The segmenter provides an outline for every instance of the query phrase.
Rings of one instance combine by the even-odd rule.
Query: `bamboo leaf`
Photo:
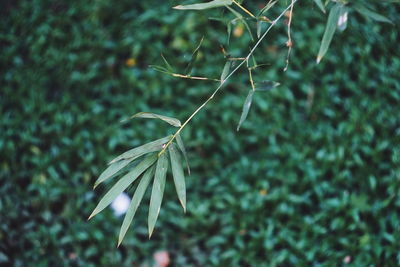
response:
[[[116,162],[112,164],[99,176],[94,185],[94,188],[96,188],[99,184],[112,177],[122,169],[135,159],[136,158],[132,158],[130,159],[126,159]]]
[[[212,1],[204,3],[200,3],[188,5],[179,5],[174,7],[174,9],[185,10],[202,10],[206,9],[219,7],[227,5],[230,5],[234,2],[231,0],[216,0]]]
[[[277,0],[276,1],[270,2],[262,8],[260,12],[259,11],[259,16],[264,14],[265,13],[274,6],[277,2]]]
[[[161,56],[165,64],[167,69],[169,72],[173,72],[173,68],[172,67],[168,62],[162,53]]]
[[[127,231],[130,226],[135,214],[137,209],[139,206],[147,188],[151,180],[154,175],[155,170],[155,166],[150,167],[152,168],[147,169],[140,181],[136,189],[128,209],[121,227],[119,235],[118,246],[120,245]]]
[[[162,66],[154,65],[152,65],[148,66],[156,71],[161,72],[167,74],[171,74],[171,71],[170,71],[166,68]]]
[[[317,62],[318,64],[326,53],[332,40],[334,34],[337,27],[338,22],[340,14],[340,11],[343,6],[343,5],[338,3],[334,5],[330,11],[326,27],[321,43],[320,49],[317,58]]]
[[[242,124],[246,119],[250,108],[252,103],[252,100],[254,92],[253,90],[250,90],[248,94],[244,103],[242,112],[239,123],[237,127],[237,130],[238,132]]]
[[[148,168],[157,160],[157,154],[152,155],[148,156],[141,162],[131,171],[120,179],[104,196],[100,201],[88,219],[90,219],[94,216],[100,212],[105,208],[121,193],[131,184]]]
[[[182,168],[180,155],[177,149],[174,144],[171,144],[168,148],[170,156],[171,165],[176,191],[180,202],[184,210],[185,213],[186,211],[186,190],[184,173]]]
[[[187,166],[188,173],[190,176],[190,168],[188,159],[185,147],[182,139],[180,135],[178,134],[176,137],[177,142],[178,146],[181,151],[183,155]]]
[[[376,21],[381,22],[393,24],[393,22],[387,18],[371,10],[365,6],[360,4],[358,4],[354,7],[357,12],[366,17]]]
[[[236,16],[238,20],[240,20],[245,26],[247,30],[248,31],[252,41],[254,41],[254,39],[250,28],[248,24],[244,18],[243,15],[242,15],[238,12],[232,8],[228,6],[225,7]]]
[[[190,61],[187,66],[185,72],[188,76],[191,73],[192,69],[197,58],[198,52],[202,44],[204,38],[203,36],[195,50],[193,51]]]
[[[314,0],[315,3],[320,9],[323,13],[326,13],[324,5],[322,2],[322,0]]]
[[[139,118],[144,118],[159,119],[164,121],[175,127],[179,127],[181,126],[181,122],[178,119],[166,116],[148,112],[140,112],[138,113],[133,115],[128,119]]]
[[[221,84],[224,82],[229,73],[231,66],[232,62],[228,60],[225,64],[220,78]]]
[[[168,158],[166,153],[164,153],[159,156],[156,167],[154,180],[152,190],[149,209],[148,223],[149,233],[149,239],[152,234],[159,214],[163,196],[165,185],[166,175],[168,167]]]
[[[258,91],[268,91],[274,88],[275,88],[281,84],[279,83],[274,81],[266,80],[255,84],[255,90]]]
[[[162,146],[170,140],[172,136],[170,135],[165,137],[164,137],[148,143],[138,147],[129,150],[120,155],[112,160],[109,164],[113,164],[118,161],[126,159],[135,159],[145,154],[158,151],[162,149]]]

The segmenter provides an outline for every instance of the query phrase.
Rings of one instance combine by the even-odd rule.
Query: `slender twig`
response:
[[[239,63],[237,67],[230,72],[224,80],[222,80],[220,84],[206,101],[198,107],[180,127],[171,138],[165,145],[162,150],[158,153],[159,156],[165,152],[168,147],[184,128],[192,119],[192,118],[208,104],[220,90],[226,82],[242,65],[248,61],[250,57],[254,52],[268,33],[272,28],[281,18],[285,13],[288,10],[299,0],[292,0],[292,3],[287,7],[283,11],[271,24],[266,30],[253,47],[250,51],[248,55]]]
[[[286,44],[288,48],[288,51],[286,61],[286,65],[284,69],[285,72],[288,69],[289,61],[290,56],[293,44],[291,36],[291,24],[293,15],[294,1],[295,0],[292,0],[292,2],[289,15],[288,28],[288,40]]]
[[[173,77],[177,77],[187,79],[202,80],[215,81],[220,82],[220,80],[218,79],[214,79],[205,77],[193,76],[180,74],[174,73],[169,74],[173,76]]]
[[[234,0],[233,1],[234,5],[235,4],[245,12],[253,18],[256,18],[252,13],[237,2]]]

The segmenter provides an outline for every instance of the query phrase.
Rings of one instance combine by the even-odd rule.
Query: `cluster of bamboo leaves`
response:
[[[162,202],[168,169],[170,165],[178,198],[185,212],[186,210],[186,193],[185,180],[181,157],[184,156],[189,174],[190,172],[184,145],[179,133],[190,119],[213,97],[211,96],[199,109],[195,111],[183,125],[178,119],[152,113],[142,112],[132,116],[131,118],[145,118],[160,119],[179,129],[174,135],[168,136],[129,150],[112,160],[107,168],[96,181],[94,187],[113,177],[121,177],[100,201],[90,216],[89,219],[103,210],[121,193],[136,182],[136,189],[121,227],[118,241],[118,245],[120,245],[130,225],[148,186],[153,181],[148,218],[149,238],[152,234],[158,217]],[[226,61],[219,79],[194,76],[190,75],[203,41],[203,37],[193,52],[190,60],[183,73],[176,73],[174,69],[163,55],[164,66],[152,65],[153,69],[175,77],[202,80],[216,81],[220,83],[215,92],[217,92],[236,69],[231,72],[237,61],[244,60],[247,66],[251,87],[245,100],[237,129],[238,130],[247,117],[255,94],[260,91],[268,91],[278,86],[277,82],[266,80],[259,82],[254,82],[252,72],[263,64],[258,65],[252,53],[244,58],[232,58],[228,53],[224,52]],[[354,10],[369,19],[379,22],[392,23],[389,19],[373,11],[365,1],[361,0],[350,1],[344,0],[313,0],[322,12],[326,14],[329,7],[329,14],[325,30],[317,57],[318,64],[327,52],[336,30],[342,31],[346,30],[349,13]],[[223,7],[234,15],[234,19],[218,18],[210,18],[225,23],[228,35],[228,45],[233,25],[238,21],[244,24],[253,42],[255,38],[246,20],[256,20],[256,34],[258,41],[262,40],[269,29],[262,35],[266,23],[272,27],[275,23],[265,15],[279,0],[271,0],[255,15],[241,5],[243,1],[227,0],[214,0],[209,2],[175,6],[174,9],[185,10],[200,10]],[[302,0],[291,0],[292,9],[295,2],[302,2]],[[398,2],[398,0],[385,0],[381,2]],[[240,9],[242,13],[234,9],[233,5]]]
[[[89,219],[96,215],[112,203],[115,198],[135,183],[137,183],[136,189],[122,224],[119,235],[118,246],[120,245],[129,227],[147,189],[153,179],[148,218],[148,225],[149,237],[151,237],[160,211],[166,180],[167,170],[171,167],[174,182],[178,198],[185,212],[186,210],[186,193],[185,178],[182,163],[182,156],[186,159],[188,172],[190,173],[186,152],[182,139],[179,135],[175,138],[176,142],[169,145],[167,151],[160,153],[172,136],[167,136],[127,151],[117,157],[110,162],[108,167],[99,177],[95,183],[94,188],[105,181],[115,177],[121,177],[102,198],[90,216]],[[178,119],[152,113],[142,112],[130,117],[133,118],[151,118],[160,119],[176,127],[180,127],[181,123]]]

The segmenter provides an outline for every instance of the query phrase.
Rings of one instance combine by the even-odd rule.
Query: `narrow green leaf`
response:
[[[176,191],[180,202],[184,210],[185,213],[186,211],[186,190],[184,173],[182,168],[180,155],[177,149],[174,144],[171,144],[168,148],[170,156],[171,165]]]
[[[266,80],[255,84],[255,90],[258,91],[268,91],[274,88],[275,88],[281,84],[279,83],[274,81]]]
[[[242,112],[239,123],[237,127],[237,131],[239,131],[240,128],[242,123],[246,120],[249,110],[251,106],[253,96],[254,92],[253,90],[250,90],[248,94],[244,103]]]
[[[145,154],[158,151],[162,149],[162,146],[170,140],[172,136],[170,135],[165,137],[164,137],[148,143],[138,147],[129,150],[120,155],[112,160],[109,164],[112,164],[118,161],[126,159],[135,159]]]
[[[104,196],[100,201],[88,219],[92,218],[94,216],[100,212],[105,208],[121,193],[132,183],[148,168],[157,160],[157,154],[152,155],[148,156],[141,162],[131,171],[120,179]]]
[[[245,26],[247,30],[248,31],[252,41],[254,41],[254,39],[250,28],[243,16],[244,15],[242,15],[238,12],[232,8],[228,6],[225,7],[236,16],[238,20],[242,22]]]
[[[112,177],[122,169],[135,159],[136,158],[132,158],[130,159],[126,159],[116,162],[112,164],[99,176],[94,185],[94,188],[96,188],[99,184]]]
[[[148,66],[156,71],[161,72],[167,74],[171,74],[171,71],[170,71],[166,68],[162,66],[154,65],[152,65]]]
[[[167,69],[169,72],[173,72],[173,68],[172,67],[168,62],[162,53],[161,56],[165,64]]]
[[[315,3],[320,9],[323,13],[326,13],[324,5],[322,2],[322,0],[314,0]]]
[[[232,62],[228,60],[225,64],[220,78],[221,84],[226,80],[224,79],[228,76],[231,66]]]
[[[181,122],[178,119],[166,116],[148,112],[140,112],[138,113],[133,115],[128,119],[139,118],[144,118],[159,119],[164,121],[175,127],[179,127],[181,126]]]
[[[135,214],[137,209],[139,206],[147,188],[150,182],[154,175],[155,170],[155,166],[153,166],[146,170],[146,171],[140,181],[136,189],[128,209],[121,227],[119,235],[118,246],[120,245],[127,231],[130,226]]]
[[[274,2],[270,2],[261,9],[261,11],[260,11],[258,16],[263,15],[265,13],[274,6],[277,2],[278,1],[272,1]]]
[[[340,14],[340,11],[343,5],[338,3],[334,5],[330,11],[326,27],[321,43],[320,49],[317,58],[317,62],[318,64],[326,53],[332,40],[334,34],[337,27],[338,22]]]
[[[179,133],[176,137],[177,142],[178,146],[181,151],[183,155],[187,166],[188,173],[190,176],[190,168],[188,159],[185,147],[182,139]]]
[[[257,31],[257,38],[260,38],[262,29],[262,24],[265,22],[258,20],[257,21],[256,25]]]
[[[383,22],[393,24],[393,22],[387,18],[369,9],[365,6],[360,4],[358,4],[354,6],[354,7],[356,11],[366,17],[379,22]]]
[[[203,36],[195,50],[193,51],[190,61],[187,66],[185,72],[188,76],[191,73],[192,69],[197,58],[198,53],[203,41],[204,37]]]
[[[168,167],[168,158],[166,153],[164,153],[159,156],[157,163],[155,174],[150,202],[149,211],[148,221],[149,235],[149,239],[152,234],[159,214],[165,187],[166,175]]]
[[[227,5],[230,5],[234,2],[231,0],[216,0],[212,1],[204,3],[200,3],[188,5],[179,5],[174,7],[174,9],[185,10],[202,10],[206,9],[219,7]]]

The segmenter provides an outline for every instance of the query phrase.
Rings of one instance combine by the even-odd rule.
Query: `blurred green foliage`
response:
[[[183,71],[193,49],[203,35],[204,41],[193,74],[219,78],[225,62],[219,46],[227,44],[226,30],[221,23],[207,18],[230,15],[217,10],[198,12],[171,10],[181,1],[55,1],[45,0],[15,1],[5,0],[1,7],[0,36],[1,55],[0,68],[0,266],[130,266],[149,261],[156,250],[167,249],[175,266],[293,266],[337,266],[348,260],[352,266],[395,266],[400,264],[400,94],[399,5],[376,6],[395,24],[377,24],[351,12],[347,30],[336,35],[324,60],[317,66],[315,61],[326,19],[312,1],[300,1],[295,8],[292,27],[293,48],[288,72],[284,72],[287,39],[285,23],[279,23],[256,54],[257,61],[270,64],[254,72],[254,80],[274,80],[281,83],[280,87],[255,97],[247,120],[237,134],[236,129],[243,102],[250,86],[246,73],[235,76],[219,95],[183,132],[192,168],[192,175],[187,178],[188,199],[186,215],[182,213],[171,178],[167,182],[163,205],[153,238],[148,241],[146,224],[149,194],[140,208],[122,246],[116,249],[116,240],[122,218],[116,218],[109,208],[87,223],[86,219],[108,186],[91,191],[93,183],[109,160],[126,150],[170,133],[170,128],[156,121],[140,120],[121,125],[119,120],[139,111],[150,111],[185,119],[212,91],[217,84],[171,78],[148,68],[149,64],[162,64],[162,52],[174,67]],[[251,39],[237,24],[229,48],[231,55],[242,57]],[[245,1],[246,8],[256,11],[263,1]],[[268,16],[274,17],[280,10],[275,7]]]

